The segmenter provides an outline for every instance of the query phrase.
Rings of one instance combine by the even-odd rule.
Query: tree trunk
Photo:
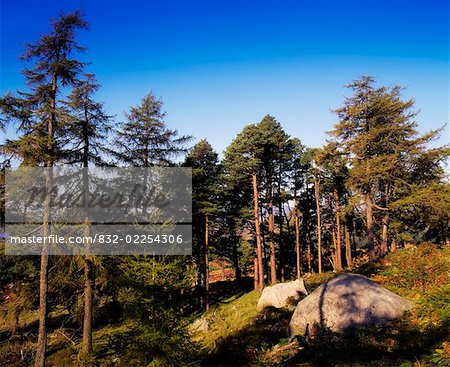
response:
[[[279,225],[279,254],[279,259],[281,278],[281,282],[285,282],[285,277],[286,269],[285,258],[283,242],[283,216],[282,212],[284,212],[282,200],[281,202],[281,194],[280,197],[280,201],[278,209],[279,213],[280,222]]]
[[[266,260],[269,259],[268,251],[270,251],[270,249],[266,244],[266,237],[264,233],[265,228],[269,226],[264,224],[266,220],[265,219],[263,211],[263,205],[259,205],[259,218],[260,234],[261,242],[262,254],[263,270],[263,274],[267,274],[268,279],[269,281],[270,263]],[[264,280],[263,282],[263,287],[264,285]]]
[[[93,298],[94,269],[92,261],[88,255],[86,255],[84,261],[84,274],[85,278],[84,283],[84,307],[83,328],[82,347],[82,351],[84,355],[90,355],[92,352],[92,320]]]
[[[356,236],[357,238],[356,231],[356,221],[354,216],[352,214],[352,229],[351,233],[352,247],[353,254],[352,257],[355,258],[357,257],[357,247]]]
[[[47,301],[48,293],[48,274],[49,254],[50,244],[48,242],[43,244],[41,255],[40,270],[39,297],[39,320],[38,339],[35,363],[35,367],[44,367],[45,363],[47,343],[47,327],[48,305]],[[53,175],[50,164],[53,165],[53,160],[52,159],[45,169],[46,193],[44,204],[43,227],[43,237],[46,238],[51,234],[50,224],[51,220],[51,189],[53,185]]]
[[[389,213],[385,213],[382,219],[382,231],[381,246],[380,250],[381,256],[383,256],[387,254],[388,250],[388,233],[389,217]]]
[[[391,243],[390,250],[390,252],[395,252],[397,248],[397,244],[396,239],[393,239]]]
[[[254,218],[255,224],[256,246],[256,250],[258,278],[257,287],[258,291],[262,291],[264,284],[264,279],[263,262],[261,240],[261,235],[259,217],[259,197],[256,172],[254,172],[252,176],[253,189],[254,199]]]
[[[239,262],[239,255],[237,245],[238,247],[238,241],[236,240],[232,242],[234,242],[233,251],[233,263],[235,270],[235,280],[238,285],[241,282],[242,278],[242,273]]]
[[[344,226],[345,246],[346,261],[347,267],[351,267],[352,263],[351,243],[350,238],[350,233],[349,224],[347,220],[345,227]]]
[[[11,332],[11,336],[16,336],[18,333],[19,324],[19,320],[20,312],[19,307],[15,307],[12,311],[12,321]]]
[[[298,204],[296,194],[295,192],[294,197],[294,202],[295,224],[295,236],[296,240],[295,244],[296,254],[296,263],[297,279],[300,279],[302,275],[301,266],[301,256],[300,235],[299,225],[298,210]]]
[[[50,235],[51,231],[50,227],[51,223],[51,210],[52,198],[51,191],[53,187],[53,174],[52,170],[54,163],[54,124],[56,116],[56,103],[57,83],[58,79],[55,74],[52,79],[52,83],[50,107],[50,117],[47,123],[47,155],[45,173],[46,195],[44,203],[43,224],[43,236],[44,238]],[[44,243],[42,249],[41,255],[39,293],[39,321],[38,338],[35,361],[35,367],[44,367],[45,363],[47,344],[47,322],[48,306],[47,302],[48,292],[48,279],[49,249],[49,243]]]
[[[38,341],[35,360],[35,367],[45,367],[45,361],[47,341],[47,330],[46,326],[47,320],[47,303],[48,281],[48,262],[49,258],[48,254],[48,250],[43,250],[48,247],[48,243],[43,245],[43,249],[41,256],[40,271],[39,299],[39,318]],[[49,235],[44,232],[44,236]]]
[[[305,224],[306,228],[306,232],[307,252],[307,256],[308,272],[311,273],[312,271],[312,260],[311,241],[311,233],[309,227],[308,221],[307,220]]]
[[[319,181],[316,176],[314,176],[315,198],[316,203],[317,221],[317,226],[318,248],[318,272],[322,274],[322,241],[321,243],[322,238],[321,225],[320,210],[319,197],[320,189],[320,185]]]
[[[365,194],[366,214],[367,236],[367,242],[369,257],[369,262],[374,262],[377,257],[375,246],[374,235],[374,229],[373,206],[373,199],[370,192]]]
[[[268,207],[268,233],[269,237],[270,257],[270,268],[271,280],[271,284],[277,284],[276,264],[275,245],[273,237],[274,229],[274,222],[273,205],[272,196],[270,192]]]
[[[204,248],[204,282],[205,282],[204,286],[205,310],[209,310],[210,305],[209,304],[209,249],[209,223],[208,216],[209,215],[205,214],[205,227]]]
[[[333,246],[333,250],[332,254],[331,259],[333,270],[334,271],[338,270],[337,267],[337,249],[336,234],[336,230],[333,226],[331,231],[332,237]]]
[[[199,213],[196,213],[193,218],[195,218],[195,224],[193,228],[197,229],[196,230],[195,253],[196,259],[196,263],[197,267],[196,270],[197,274],[196,285],[196,292],[198,299],[198,303],[201,309],[204,306],[203,301],[203,254],[202,256],[203,249],[203,245],[202,243],[204,234],[203,233],[203,227],[201,223],[201,218]]]
[[[283,278],[283,282],[286,281],[285,277],[287,276],[285,275],[290,273],[290,263],[289,259],[290,253],[289,248],[286,248],[285,244],[280,243],[281,249],[281,256],[280,260],[283,266],[284,271],[283,273],[284,277]],[[286,211],[283,206],[282,210],[284,218],[284,223],[286,223],[287,238],[290,239],[291,237],[291,229],[290,222],[291,224],[292,214],[289,218]],[[291,212],[288,204],[289,211],[291,215]]]
[[[87,242],[85,246],[86,251],[84,261],[84,306],[83,325],[82,348],[82,353],[85,355],[92,355],[92,345],[93,299],[94,293],[93,291],[95,279],[93,261],[89,256],[90,248],[90,244]],[[90,221],[88,209],[89,191],[89,178],[88,174],[89,158],[89,121],[87,105],[88,101],[85,101],[84,115],[83,132],[83,190],[85,197],[84,207],[85,215],[85,225],[84,234],[85,238],[90,238]],[[87,96],[88,91],[86,91]]]
[[[338,190],[335,188],[333,191],[334,198],[335,202],[336,232],[336,262],[335,266],[336,270],[342,270],[342,264],[341,243],[341,215],[340,211],[339,194]]]
[[[258,290],[259,288],[259,276],[258,261],[257,254],[255,250],[254,265],[254,289]]]

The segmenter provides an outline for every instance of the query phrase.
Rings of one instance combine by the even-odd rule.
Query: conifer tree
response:
[[[83,193],[88,196],[89,186],[89,178],[87,170],[90,163],[101,165],[105,164],[106,145],[108,134],[112,129],[111,118],[104,110],[103,104],[94,100],[94,94],[100,87],[93,74],[85,74],[78,86],[74,88],[65,102],[68,112],[65,131],[68,143],[65,153],[66,160],[71,164],[80,164],[83,168]],[[86,357],[92,353],[92,320],[95,274],[94,258],[87,254],[84,258],[84,304],[82,350]],[[85,214],[84,237],[90,237],[90,220],[87,212]]]
[[[412,99],[402,101],[401,92],[402,88],[396,85],[392,87],[375,87],[375,79],[370,76],[364,76],[346,86],[353,91],[353,95],[345,99],[344,106],[335,111],[340,120],[332,133],[348,160],[350,168],[349,173],[351,186],[361,196],[366,215],[367,241],[370,262],[387,253],[387,238],[391,212],[389,206],[396,197],[401,197],[407,192],[411,182],[410,174],[415,161],[419,156],[428,155],[426,145],[439,134],[439,130],[432,131],[422,136],[418,133],[416,120],[417,112],[413,110],[414,103]],[[382,230],[381,241],[376,241],[376,217],[382,212]],[[433,160],[434,164],[443,154],[437,154],[437,158]]]
[[[281,194],[282,182],[288,169],[286,166],[290,158],[289,148],[291,148],[289,137],[284,131],[278,121],[272,116],[266,115],[257,126],[260,134],[259,144],[261,145],[262,181],[265,188],[265,199],[267,207],[268,223],[268,238],[270,254],[270,267],[271,283],[275,284],[277,280],[276,252],[274,234],[275,229],[274,210],[274,205],[277,190],[278,198],[276,198],[280,204],[278,208],[280,218],[282,218],[282,203]],[[282,230],[282,225],[280,225],[280,235]]]
[[[75,38],[75,31],[86,28],[87,24],[79,12],[74,12],[62,15],[51,23],[51,32],[40,37],[37,43],[27,45],[25,54],[21,58],[27,61],[34,61],[34,67],[23,71],[29,91],[25,92],[18,92],[18,95],[9,94],[1,98],[0,106],[7,119],[19,120],[19,130],[23,135],[17,140],[13,142],[7,142],[11,152],[29,156],[35,164],[42,164],[47,168],[45,174],[47,191],[52,185],[52,175],[50,170],[56,161],[61,157],[58,142],[60,132],[60,106],[61,88],[79,84],[78,75],[85,65],[73,57],[73,54],[83,50],[78,44]],[[35,363],[36,367],[44,367],[47,342],[47,313],[48,265],[49,261],[48,246],[44,245],[42,249],[40,274],[39,321],[38,342]],[[43,236],[49,235],[51,219],[50,214],[51,196],[47,194],[44,204],[43,227]]]
[[[174,160],[187,152],[187,148],[186,144],[190,142],[193,137],[186,135],[179,136],[178,131],[168,128],[164,120],[166,114],[163,110],[163,101],[155,97],[151,92],[144,97],[139,105],[131,108],[126,115],[126,122],[121,125],[114,143],[117,147],[117,151],[113,152],[114,156],[122,163],[134,167],[169,166],[174,165]]]
[[[254,270],[255,288],[262,291],[264,284],[264,275],[263,254],[260,223],[260,199],[259,195],[260,187],[261,168],[262,164],[261,156],[263,151],[261,141],[260,131],[257,125],[252,124],[244,127],[244,128],[226,149],[225,156],[223,163],[225,172],[225,176],[231,187],[243,183],[252,188],[253,196],[253,217],[255,233],[255,265]]]
[[[202,302],[206,309],[209,309],[209,257],[210,219],[216,215],[218,211],[219,181],[220,168],[218,164],[218,155],[206,140],[200,140],[192,149],[186,157],[183,165],[187,167],[192,167],[193,207],[193,234],[196,245],[197,266],[199,267],[199,279],[198,283],[202,289]]]
[[[341,239],[342,241],[341,216],[342,216],[341,203],[343,201],[345,192],[345,182],[347,175],[347,171],[346,162],[337,149],[337,146],[335,142],[330,142],[318,151],[316,157],[317,163],[321,168],[322,181],[323,181],[322,187],[323,191],[328,193],[331,195],[334,206],[334,210],[335,222],[333,226],[333,233],[335,233],[335,246],[333,263],[335,270],[342,270]],[[348,248],[346,247],[347,261],[348,259]]]

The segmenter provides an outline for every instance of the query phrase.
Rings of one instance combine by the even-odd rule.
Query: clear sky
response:
[[[81,8],[90,24],[89,30],[79,33],[79,42],[89,49],[81,58],[90,63],[89,71],[94,72],[103,86],[97,97],[104,102],[108,112],[123,120],[123,112],[139,102],[141,97],[151,90],[164,99],[168,126],[199,138],[207,138],[220,154],[245,124],[257,122],[267,113],[274,115],[291,135],[300,138],[307,146],[321,146],[337,118],[329,111],[340,106],[347,92],[342,86],[362,74],[372,74],[383,84],[400,84],[406,87],[405,97],[414,97],[421,112],[418,119],[421,132],[441,126],[449,121],[449,6],[447,0],[328,0],[295,1],[287,0],[262,1],[250,0],[156,1],[120,0],[66,0],[44,1],[1,0],[1,42],[0,93],[23,89],[23,79],[19,71],[26,65],[17,60],[25,43],[34,41],[49,29],[48,20],[61,12]],[[439,143],[449,142],[448,126]]]

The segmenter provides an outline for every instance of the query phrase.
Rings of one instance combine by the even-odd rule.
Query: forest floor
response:
[[[202,316],[207,322],[207,331],[199,331],[192,338],[201,345],[204,352],[203,361],[204,366],[367,366],[450,366],[450,248],[439,249],[431,245],[422,245],[417,248],[403,249],[386,257],[381,261],[372,265],[364,265],[345,271],[358,273],[368,276],[388,289],[414,302],[414,309],[402,319],[383,327],[376,327],[350,331],[344,334],[337,334],[325,329],[320,331],[315,340],[289,341],[286,331],[293,311],[270,309],[258,313],[256,309],[258,293],[253,291],[221,303]],[[331,272],[320,274],[314,274],[304,279],[309,292],[336,274]]]
[[[338,335],[324,328],[314,340],[301,340],[289,341],[287,329],[293,311],[270,309],[258,313],[256,306],[259,294],[251,289],[251,279],[239,286],[230,281],[212,283],[212,308],[200,316],[199,329],[191,331],[192,343],[197,345],[199,363],[203,366],[405,366],[450,366],[450,247],[438,248],[432,245],[422,245],[417,248],[403,249],[387,256],[379,262],[371,265],[362,265],[345,271],[358,273],[368,276],[388,289],[414,302],[414,309],[402,319],[383,327],[361,329]],[[47,366],[61,367],[80,366],[76,352],[78,347],[72,336],[77,331],[75,326],[67,325],[61,327],[60,323],[64,316],[64,311],[56,311],[50,315],[49,354]],[[12,341],[2,337],[6,335],[7,323],[0,319],[0,366],[30,366],[34,344],[26,339],[27,332],[32,333],[37,324],[37,312],[28,314],[20,320],[25,339]],[[119,345],[112,347],[111,340],[119,335],[126,335],[131,326],[126,323],[97,327],[94,333],[95,366],[110,366],[116,352],[118,358],[121,352]],[[336,274],[331,272],[304,277],[309,292]]]

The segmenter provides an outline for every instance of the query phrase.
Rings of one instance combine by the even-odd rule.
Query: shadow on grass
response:
[[[288,324],[292,313],[292,311],[269,308],[259,314],[252,324],[247,327],[236,332],[224,339],[217,340],[215,350],[210,354],[203,357],[203,366],[242,366],[251,364],[255,362],[258,353],[262,350],[270,347],[278,343],[283,339],[287,339]]]
[[[450,320],[443,321],[440,325],[421,330],[415,325],[406,320],[400,320],[384,326],[353,329],[341,334],[334,333],[326,329],[320,330],[316,338],[312,340],[291,359],[288,364],[295,365],[308,362],[314,365],[328,365],[337,363],[387,366],[399,364],[403,361],[415,362],[432,353],[434,348],[448,337],[448,332],[450,325]]]
[[[242,278],[239,282],[233,281],[221,281],[215,282],[210,284],[210,289],[209,293],[210,305],[214,305],[222,303],[226,303],[231,302],[230,298],[235,299],[252,290],[253,288],[253,278]]]
[[[284,350],[285,355],[277,355],[276,361],[271,359],[275,351],[284,349],[279,347],[286,344],[288,339],[287,334],[287,328],[292,312],[271,309],[261,314],[254,323],[222,340],[218,341],[215,351],[204,358],[203,366],[255,366],[264,365],[301,366],[358,365],[387,366],[398,365],[405,361],[415,362],[433,353],[434,349],[449,337],[450,323],[450,318],[438,325],[421,330],[407,319],[395,321],[383,326],[351,329],[342,334],[334,333],[327,329],[321,329],[315,338],[307,341],[302,339],[292,345],[288,351]]]
[[[35,349],[35,344],[37,341],[37,336],[39,324],[39,320],[35,320],[27,324],[21,325],[18,329],[16,335],[12,336],[10,332],[2,332],[0,336],[0,366],[9,366],[13,367],[24,366],[29,366],[34,359]],[[58,340],[48,344],[47,349],[47,358],[64,349],[70,344],[66,338],[68,334],[75,340],[80,339],[80,333],[75,323],[68,320],[68,314],[50,315],[47,321],[47,329],[49,334],[56,332],[64,325],[64,335],[61,329],[61,334],[57,334]]]

